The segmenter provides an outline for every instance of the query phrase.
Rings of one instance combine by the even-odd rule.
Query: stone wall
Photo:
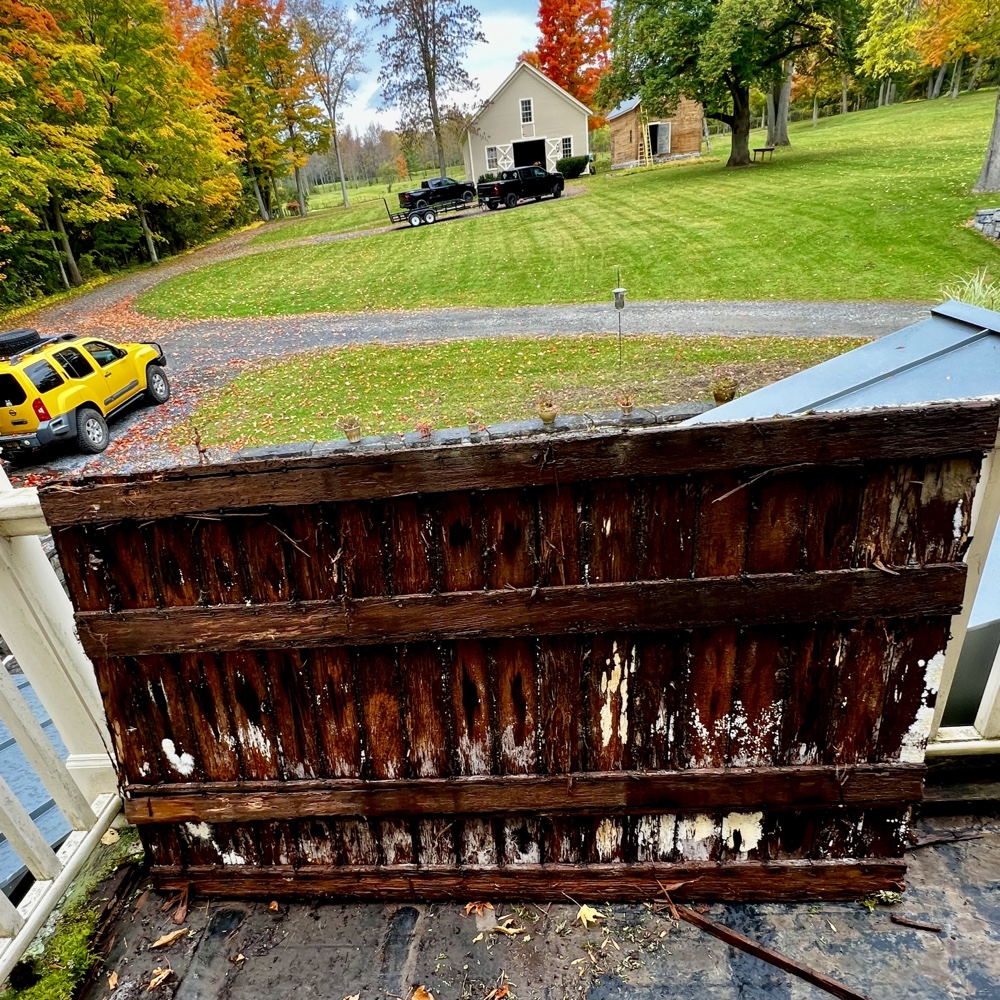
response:
[[[1000,240],[1000,208],[988,208],[976,210],[972,224],[974,228],[990,238],[996,240]]]

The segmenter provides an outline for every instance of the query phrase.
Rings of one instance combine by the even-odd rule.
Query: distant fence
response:
[[[923,753],[951,616],[961,605],[965,576],[962,560],[980,462],[997,435],[998,406],[977,403],[722,425],[580,433],[510,441],[220,465],[48,486],[41,495],[77,609],[78,629],[97,671],[126,787],[128,817],[140,827],[158,883],[232,895],[323,894],[381,898],[650,897],[661,880],[688,880],[680,896],[772,899],[853,896],[899,883],[908,809],[922,795]]]

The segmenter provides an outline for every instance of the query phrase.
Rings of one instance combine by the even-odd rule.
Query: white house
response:
[[[560,158],[589,154],[588,108],[528,63],[521,60],[474,118],[463,147],[466,177],[473,181],[483,174],[514,167],[539,164],[552,171]]]

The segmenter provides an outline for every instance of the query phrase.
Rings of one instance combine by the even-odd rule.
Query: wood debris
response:
[[[147,992],[152,992],[172,975],[172,969],[168,966],[165,968],[158,968],[153,970],[152,978],[148,987]]]
[[[941,926],[915,920],[901,915],[894,914],[890,914],[890,921],[898,925],[939,934],[943,931],[943,927]]]
[[[109,990],[115,990],[118,984],[119,980],[119,976],[117,971],[113,971],[108,977],[108,986]]]
[[[178,930],[165,934],[152,943],[151,948],[169,947],[182,938],[188,936],[190,932],[188,928],[183,928]]]
[[[469,915],[473,912],[475,912],[477,916],[483,916],[485,910],[493,910],[494,908],[492,904],[488,902],[483,902],[478,901],[467,903],[465,907],[465,914]]]

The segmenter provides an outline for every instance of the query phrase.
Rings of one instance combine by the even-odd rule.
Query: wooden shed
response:
[[[608,116],[610,131],[611,165],[613,169],[632,167],[670,159],[700,155],[702,136],[703,109],[699,102],[682,97],[673,116],[648,118],[644,115],[640,99],[634,98],[619,105]]]

